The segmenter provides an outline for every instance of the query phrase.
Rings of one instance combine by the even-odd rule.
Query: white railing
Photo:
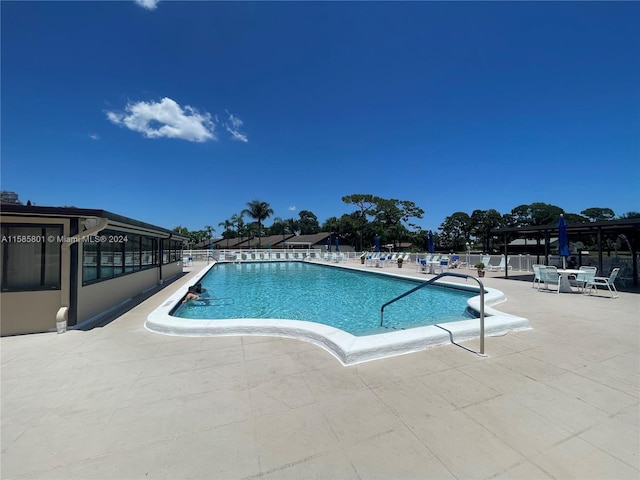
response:
[[[362,252],[337,252],[333,251],[329,252],[324,249],[315,248],[303,249],[246,249],[183,250],[183,261],[188,262],[209,262],[213,260],[220,260],[235,261],[239,258],[243,261],[272,260],[287,260],[306,259],[328,261],[343,261],[355,259],[359,259]],[[537,263],[545,263],[544,255],[519,254],[517,255],[509,255],[509,270],[519,272],[533,272],[532,266]],[[603,256],[603,272],[606,276],[611,269],[619,266],[624,273],[627,281],[631,281],[632,258],[613,256],[609,257]],[[484,255],[476,253],[464,254],[456,254],[464,265],[460,268],[474,270],[474,266],[488,256],[492,266],[498,266],[503,255]],[[597,265],[599,260],[597,255],[582,255],[582,265]],[[417,263],[420,258],[424,258],[427,254],[423,252],[411,253],[409,263]],[[549,264],[554,265],[559,261],[557,256],[549,255]],[[369,254],[374,252],[364,252]]]

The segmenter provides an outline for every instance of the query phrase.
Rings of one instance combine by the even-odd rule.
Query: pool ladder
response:
[[[447,272],[443,272],[414,288],[383,304],[381,308],[381,314],[380,327],[383,327],[383,322],[384,308],[389,305],[411,294],[420,289],[433,284],[437,280],[446,276],[450,276],[468,279],[470,278],[474,280],[479,284],[480,288],[480,355],[484,355],[484,337],[485,327],[484,304],[484,285],[479,279],[471,275]]]

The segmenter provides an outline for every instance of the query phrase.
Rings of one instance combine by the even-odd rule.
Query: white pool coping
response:
[[[162,305],[149,314],[145,323],[145,328],[153,332],[169,335],[202,337],[207,336],[237,336],[241,335],[276,336],[296,339],[312,343],[330,352],[345,366],[418,351],[434,346],[462,342],[480,337],[480,318],[440,324],[365,336],[356,336],[331,326],[308,321],[281,319],[256,319],[246,318],[222,320],[192,319],[175,317],[169,314],[186,295],[189,285],[185,285],[168,298]],[[500,336],[514,331],[531,329],[528,319],[499,312],[491,307],[507,300],[504,293],[496,289],[485,287],[485,336]],[[479,287],[439,281],[438,285],[452,286],[456,288],[479,292]],[[480,295],[468,299],[468,306],[476,312],[480,311]],[[196,284],[214,264],[195,275],[190,285]],[[393,274],[387,274],[415,281],[415,277],[409,277]]]

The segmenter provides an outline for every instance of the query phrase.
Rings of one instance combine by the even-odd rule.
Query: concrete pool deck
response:
[[[1,423],[1,478],[6,479],[241,479],[248,478],[285,479],[515,478],[636,479],[640,477],[640,318],[640,294],[622,292],[616,300],[601,291],[599,296],[538,292],[529,282],[501,278],[503,273],[488,272],[484,284],[504,292],[508,300],[495,308],[528,318],[533,329],[486,339],[486,357],[480,357],[456,345],[437,346],[420,352],[344,367],[327,351],[306,342],[269,337],[172,337],[145,331],[145,317],[191,279],[199,267],[195,266],[184,276],[104,326],[96,329],[1,338]],[[405,265],[402,274],[420,276],[412,265]],[[461,344],[476,351],[477,339]]]

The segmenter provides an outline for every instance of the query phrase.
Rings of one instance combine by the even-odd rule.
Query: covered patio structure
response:
[[[603,253],[606,249],[602,247],[607,237],[618,237],[623,236],[630,250],[632,265],[632,281],[634,286],[638,286],[638,264],[637,257],[640,240],[640,218],[628,218],[606,221],[591,222],[568,224],[567,231],[570,241],[587,237],[594,237],[598,255],[598,271],[603,273]],[[558,237],[558,227],[556,223],[551,225],[516,227],[510,227],[494,229],[490,233],[503,238],[503,253],[506,258],[509,254],[509,241],[519,237],[536,238],[538,242],[538,246],[542,246],[542,256],[538,247],[538,258],[543,256],[547,265],[550,254],[551,237]],[[506,278],[509,274],[508,269],[503,270]],[[580,249],[577,255],[580,259]]]

